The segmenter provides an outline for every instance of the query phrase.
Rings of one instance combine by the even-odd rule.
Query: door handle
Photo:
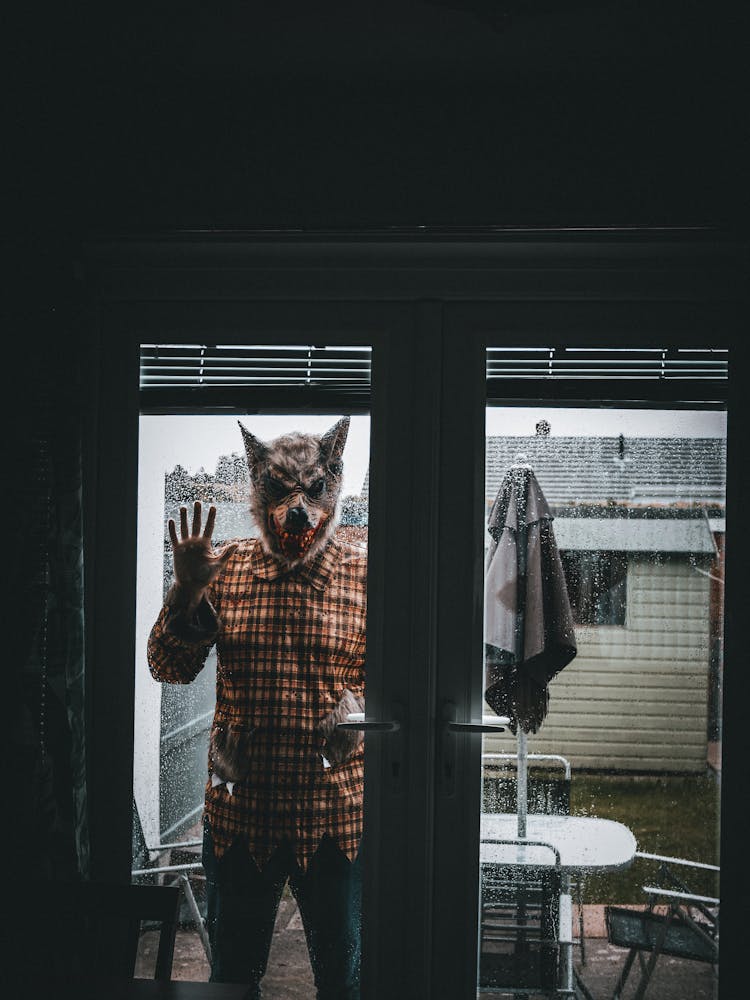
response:
[[[387,741],[387,773],[392,794],[400,794],[403,789],[403,774],[404,770],[403,749],[403,726],[405,718],[403,705],[398,704],[392,704],[393,718],[385,721],[365,719],[365,713],[348,713],[347,721],[337,724],[338,729],[363,732],[365,734],[379,733],[392,734],[392,738]]]
[[[457,708],[453,702],[448,701],[443,704],[443,733],[485,733],[504,732],[510,720],[507,716],[483,715],[481,723],[471,722],[460,722],[456,721]]]
[[[450,719],[446,720],[444,724],[446,731],[451,732],[485,733],[504,732],[509,721],[509,717],[499,716],[483,716],[483,723],[469,723],[457,722]]]
[[[348,713],[346,722],[338,723],[336,728],[352,731],[359,731],[367,733],[372,732],[396,732],[400,730],[401,724],[398,719],[386,721],[381,721],[365,720],[365,713]]]
[[[441,751],[442,758],[440,767],[443,792],[446,797],[452,797],[455,793],[455,780],[457,760],[456,737],[460,734],[465,733],[472,734],[504,732],[506,727],[510,720],[506,717],[494,716],[482,716],[482,723],[472,722],[456,722],[457,709],[453,702],[448,701],[443,704],[442,716]]]

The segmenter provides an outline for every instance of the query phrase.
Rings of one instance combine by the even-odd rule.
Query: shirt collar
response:
[[[266,552],[260,538],[256,542],[250,560],[250,567],[253,575],[271,581],[285,577],[297,577],[307,582],[320,591],[324,590],[339,561],[340,547],[333,537],[313,558],[309,563],[303,563],[299,568],[290,571],[273,555]]]

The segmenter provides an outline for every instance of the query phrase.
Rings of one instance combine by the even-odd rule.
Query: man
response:
[[[281,893],[287,880],[299,906],[319,1000],[352,1000],[359,997],[363,747],[361,735],[335,729],[349,712],[363,709],[367,564],[364,550],[334,538],[349,418],[341,419],[323,436],[293,433],[264,444],[241,425],[250,471],[250,507],[261,537],[232,543],[214,553],[211,543],[216,508],[210,508],[203,531],[201,504],[196,502],[190,531],[186,507],[180,510],[180,535],[170,519],[175,581],[148,640],[150,673],[159,681],[188,684],[198,674],[213,643],[218,650],[216,707],[210,742],[205,805],[203,861],[207,880],[209,933],[212,950],[212,981],[249,982],[248,1000],[259,997]]]

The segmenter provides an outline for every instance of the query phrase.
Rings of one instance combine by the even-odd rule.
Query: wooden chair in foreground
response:
[[[36,977],[53,980],[100,979],[133,979],[142,921],[154,922],[161,928],[153,978],[160,980],[170,980],[179,912],[180,890],[177,886],[153,886],[76,882],[28,882],[24,887],[23,900],[3,917],[3,929],[12,948],[14,967]]]

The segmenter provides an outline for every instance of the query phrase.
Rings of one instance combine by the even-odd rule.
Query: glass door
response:
[[[203,794],[216,698],[210,655],[197,686],[156,698],[142,645],[164,596],[165,558],[174,542],[165,524],[183,506],[227,503],[239,514],[248,448],[237,418],[262,446],[290,430],[323,435],[345,415],[360,436],[358,481],[341,495],[361,546],[365,505],[367,546],[366,690],[364,732],[362,995],[468,998],[497,985],[482,964],[483,904],[489,902],[485,865],[513,867],[482,856],[482,842],[518,836],[518,758],[527,760],[527,815],[549,815],[561,797],[572,818],[611,822],[628,831],[643,854],[690,850],[657,837],[646,846],[618,798],[624,788],[650,792],[649,809],[673,806],[671,779],[695,792],[699,757],[706,764],[698,824],[707,853],[693,859],[710,866],[719,826],[715,792],[722,728],[722,455],[724,376],[664,379],[660,329],[679,330],[685,347],[715,347],[700,321],[668,321],[605,303],[592,311],[564,306],[473,306],[426,301],[401,305],[297,302],[173,304],[113,310],[124,348],[103,357],[103,382],[111,391],[102,409],[100,491],[109,506],[97,525],[93,646],[98,664],[117,662],[96,700],[94,746],[112,755],[112,767],[98,768],[91,784],[97,830],[96,872],[109,873],[109,852],[129,857],[130,796],[111,786],[110,774],[132,770],[141,832],[131,868],[188,864]],[[485,566],[502,539],[488,533],[489,517],[509,467],[545,464],[544,488],[570,611],[576,654],[549,681],[549,707],[519,752],[514,698],[504,690],[518,651],[487,640]],[[220,388],[209,397],[199,382],[188,400],[173,386],[147,405],[138,396],[138,371],[143,345],[242,348],[369,349],[372,362],[368,398],[322,397],[305,372],[302,386]],[[658,350],[659,375],[608,381],[560,377],[554,365],[557,349],[629,346],[639,331],[644,350]],[[607,881],[601,872],[560,867],[557,897],[569,896],[571,937],[578,933],[577,906],[631,905],[622,886],[636,864],[634,856]],[[493,374],[499,347],[525,365],[524,349],[545,348],[543,372]],[[154,432],[158,422],[196,420],[182,451]],[[252,539],[252,525],[222,526],[217,509],[214,539],[232,544],[235,530]],[[563,776],[545,800],[537,790],[560,757]],[[487,816],[511,816],[511,827],[486,832]],[[211,429],[211,457],[198,457],[203,424]],[[151,837],[177,845],[174,857],[159,857]],[[549,345],[550,331],[576,331],[575,339]],[[213,421],[222,420],[237,435],[220,442]],[[599,455],[598,478],[582,476],[592,455]],[[596,948],[589,920],[583,939],[590,957]],[[210,795],[230,795],[226,779],[208,790]],[[573,965],[584,957],[577,943],[567,951]],[[301,948],[304,989],[312,972]],[[143,567],[145,604],[135,585]],[[305,933],[288,922],[275,931]],[[140,418],[142,454],[135,451]]]
[[[361,906],[347,927],[361,939],[364,995],[393,995],[424,980],[428,941],[411,930],[426,927],[429,852],[424,852],[428,767],[427,668],[421,626],[425,619],[417,557],[423,552],[424,504],[411,502],[425,476],[423,392],[414,390],[418,351],[412,311],[385,306],[267,305],[215,304],[208,313],[177,305],[120,316],[124,348],[103,358],[105,384],[111,384],[130,423],[122,429],[112,421],[101,473],[102,491],[112,501],[98,538],[116,565],[137,562],[132,593],[127,572],[117,576],[98,607],[96,648],[124,661],[116,674],[119,697],[132,707],[132,723],[114,752],[130,743],[133,780],[133,878],[186,881],[180,943],[190,952],[175,962],[176,978],[207,979],[215,948],[201,927],[207,911],[203,821],[210,811],[241,842],[231,816],[244,780],[254,794],[269,774],[243,776],[220,772],[217,722],[242,722],[219,708],[249,662],[262,673],[267,697],[253,701],[252,729],[263,735],[266,759],[306,724],[305,706],[318,713],[305,730],[326,817],[319,839],[344,839],[332,864],[339,867],[355,833],[361,868]],[[284,883],[271,942],[265,996],[308,996],[313,986],[313,931],[288,879]],[[226,579],[202,595],[198,617],[172,613],[169,599],[175,547],[203,537],[210,506],[217,508],[209,541],[216,556],[234,545],[233,562],[247,555],[250,572],[228,562]],[[263,548],[249,479],[272,500],[264,530],[283,507],[303,509],[310,522],[322,506],[333,529],[312,568],[291,557],[274,562]],[[315,826],[302,795],[284,795],[284,778],[297,789],[300,770],[287,753],[269,787],[284,819]],[[359,730],[347,730],[342,760],[317,724],[334,714],[345,688],[356,699],[364,685],[365,701],[342,707],[343,718],[362,708]],[[287,594],[286,608],[300,624],[273,614],[268,598],[249,593],[255,579],[309,589],[309,601]],[[122,812],[96,806],[103,844],[122,840]],[[259,825],[276,848],[285,839],[277,816]],[[172,383],[149,389],[151,372],[166,368]],[[339,479],[336,522],[328,498],[329,481]],[[348,417],[348,434],[341,450],[333,430]],[[139,453],[133,454],[128,434],[140,422]],[[104,781],[97,801],[121,801]],[[352,588],[335,587],[339,573],[353,574]],[[285,650],[294,678],[281,677]],[[125,618],[134,596],[136,625]],[[303,534],[278,522],[279,534]],[[334,566],[327,557],[329,541],[338,555]],[[109,701],[105,712],[128,718]],[[151,969],[147,946],[140,974]],[[343,938],[335,955],[350,951]],[[259,665],[257,649],[270,653]],[[261,815],[257,801],[247,815]]]
[[[236,695],[230,674],[251,667],[232,646],[230,631],[243,646],[251,641],[236,612],[222,598],[238,568],[229,563],[215,592],[224,629],[189,678],[171,674],[169,657],[160,658],[163,640],[152,633],[174,579],[173,549],[168,528],[170,519],[179,529],[182,506],[192,523],[195,503],[202,504],[201,532],[212,508],[216,511],[211,541],[217,554],[236,542],[256,554],[261,545],[274,552],[274,536],[266,533],[266,518],[254,502],[243,429],[265,444],[277,442],[277,463],[287,461],[282,474],[295,475],[307,489],[292,498],[308,519],[308,534],[318,528],[319,518],[336,518],[336,527],[325,535],[324,546],[363,570],[342,588],[352,610],[359,609],[354,630],[341,641],[337,601],[318,598],[319,589],[297,595],[292,620],[284,620],[282,629],[258,622],[270,642],[274,633],[280,643],[255,679],[249,705],[236,706],[238,726],[248,712],[254,716],[253,754],[260,756],[259,740],[268,732],[263,758],[273,758],[273,745],[295,746],[299,773],[306,755],[314,759],[307,777],[292,784],[283,759],[265,798],[272,802],[280,840],[293,834],[286,817],[305,833],[305,819],[320,805],[313,799],[315,786],[334,777],[364,787],[363,747],[358,733],[339,749],[332,731],[300,747],[300,729],[312,728],[298,704],[309,698],[316,725],[336,709],[336,697],[347,691],[351,711],[364,710],[366,626],[366,590],[370,421],[368,412],[347,415],[340,458],[342,473],[321,484],[325,470],[317,453],[306,460],[293,436],[306,435],[305,446],[316,446],[342,421],[341,414],[297,413],[235,415],[142,413],[139,458],[139,564],[135,678],[136,704],[134,760],[134,870],[139,881],[178,876],[182,883],[189,912],[195,906],[206,919],[208,906],[203,839],[209,811],[221,825],[229,807],[245,814],[262,805],[240,801],[244,790],[262,785],[262,774],[250,774],[235,783],[222,773],[216,742],[221,722]],[[264,983],[266,995],[288,995],[291,988],[314,990],[301,911],[287,881],[282,888]],[[207,981],[211,970],[211,944],[200,923],[179,933],[176,977]],[[225,381],[230,363],[240,370],[249,353],[275,359],[293,373],[294,349],[256,350],[240,346],[224,350],[215,363]],[[349,377],[360,378],[369,370],[369,347],[322,361],[339,375],[349,365]],[[145,381],[166,378],[152,374],[157,350],[165,363],[190,354],[185,347],[144,346]],[[355,817],[347,796],[347,826],[356,823],[352,843],[337,846],[355,865],[361,837],[361,800]],[[309,615],[335,619],[334,629],[317,632]],[[268,672],[274,672],[277,698],[259,691]],[[289,655],[288,645],[309,633],[300,656]],[[307,534],[289,532],[281,540],[307,539]],[[250,553],[260,567],[276,564]],[[305,355],[297,360],[306,371],[313,366]],[[211,362],[205,359],[203,378],[210,379]],[[247,835],[258,836],[253,823],[247,818]],[[256,489],[263,484],[257,471],[252,481]],[[248,853],[261,843],[246,844]]]
[[[568,989],[580,996],[612,995],[635,936],[658,933],[679,892],[682,918],[700,920],[698,938],[681,944],[686,962],[656,961],[650,982],[696,998],[717,997],[718,925],[727,442],[727,352],[709,340],[665,347],[646,337],[643,344],[600,345],[585,331],[577,343],[546,343],[534,329],[533,312],[454,309],[448,325],[444,358],[444,398],[471,402],[447,408],[443,421],[441,548],[452,572],[441,580],[439,702],[442,719],[436,822],[436,889],[436,941],[453,943],[450,962],[436,946],[434,967],[459,996],[542,996]],[[642,972],[636,961],[626,986],[635,989]],[[497,335],[509,316],[517,334]]]

